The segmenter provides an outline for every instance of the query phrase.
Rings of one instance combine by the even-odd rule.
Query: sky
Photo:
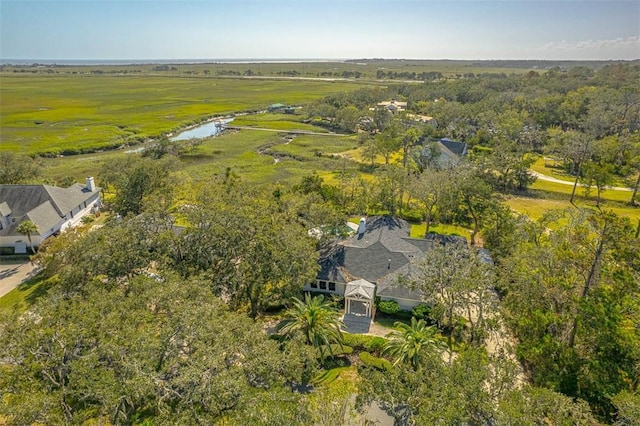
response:
[[[593,60],[640,59],[640,0],[490,0],[323,0],[80,0],[68,1],[46,0],[0,0],[0,59],[38,60],[266,59],[344,59],[377,58],[432,59],[514,59]]]

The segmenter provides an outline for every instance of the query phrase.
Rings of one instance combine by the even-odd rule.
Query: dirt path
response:
[[[546,175],[540,173],[532,170],[529,171],[538,179],[550,182],[556,183],[573,186],[574,182],[559,179]],[[615,187],[607,186],[606,189],[609,190],[627,191],[631,193],[632,189],[624,187]],[[589,185],[578,183],[578,187],[588,187]]]

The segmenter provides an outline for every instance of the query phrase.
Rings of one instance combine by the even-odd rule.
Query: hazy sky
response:
[[[535,0],[469,1],[449,0],[324,0],[88,0],[62,1],[0,0],[0,59],[166,59],[315,58],[334,59],[357,58],[492,59],[640,59],[640,0],[609,1],[597,0]]]

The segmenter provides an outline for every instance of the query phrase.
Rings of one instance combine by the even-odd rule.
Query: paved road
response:
[[[9,261],[2,259],[0,262],[0,298],[12,290],[29,277],[34,268],[28,260],[20,261],[11,260]]]
[[[542,180],[562,184],[574,186],[574,181],[568,181],[559,179],[530,170],[531,173],[539,179]],[[613,187],[607,186],[606,189],[613,190],[623,191],[627,191],[631,192],[632,189],[624,187]],[[581,183],[577,183],[579,187],[586,187],[587,185]]]

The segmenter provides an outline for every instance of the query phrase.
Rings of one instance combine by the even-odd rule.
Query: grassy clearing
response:
[[[209,117],[262,109],[274,102],[298,105],[334,93],[351,90],[362,86],[351,83],[297,80],[263,80],[138,76],[61,75],[45,76],[31,76],[4,74],[0,88],[0,135],[2,150],[32,154],[52,154],[83,151],[114,147],[171,132]]]
[[[339,151],[351,143],[348,137],[340,136],[320,136],[306,135],[297,137],[287,146],[282,134],[253,130],[243,130],[236,132],[231,132],[206,140],[191,153],[181,158],[183,172],[196,183],[206,183],[215,175],[224,171],[229,166],[244,181],[257,184],[268,184],[298,181],[304,176],[319,171],[327,171],[338,170],[342,165],[341,159],[325,155],[316,156],[316,149],[328,152]],[[258,153],[268,148],[270,155]],[[273,156],[285,156],[276,160]]]
[[[573,182],[576,178],[571,176],[563,169],[561,162],[553,159],[542,157],[538,157],[534,164],[532,164],[531,169],[537,172],[560,180],[564,180],[569,182]]]
[[[566,195],[570,197],[573,189],[573,185],[570,185],[546,181],[539,179],[529,187],[533,190],[549,192]],[[601,199],[605,201],[612,201],[626,203],[631,199],[632,192],[628,191],[622,191],[610,189],[607,189],[601,192]],[[588,191],[588,187],[578,187],[576,190],[576,195],[580,198],[596,201],[597,191],[595,187],[591,187]]]
[[[7,314],[14,312],[21,313],[25,311],[40,297],[46,294],[49,288],[56,284],[57,280],[53,278],[46,279],[40,276],[36,276],[22,283],[17,287],[0,298],[0,313]]]
[[[556,179],[565,181],[573,184],[576,177],[569,174],[562,165],[561,161],[550,158],[539,157],[531,167],[531,169],[539,173],[552,177]],[[633,183],[626,182],[624,178],[616,177],[613,181],[612,186],[625,187]]]
[[[303,122],[304,117],[300,115],[288,114],[273,114],[268,113],[264,114],[254,114],[237,116],[230,125],[235,126],[245,126],[288,131],[295,130],[302,130],[323,133],[330,133],[326,129]]]
[[[465,238],[470,234],[470,229],[456,225],[440,224],[432,224],[430,227],[430,232],[431,232],[443,235],[457,235]],[[424,238],[426,229],[426,224],[411,224],[410,238]]]
[[[537,220],[543,216],[546,212],[556,209],[565,209],[576,208],[567,200],[562,200],[539,198],[517,197],[511,197],[503,202],[513,210],[519,213],[527,216],[533,220]],[[636,208],[616,203],[601,203],[602,210],[612,211],[620,216],[629,218],[635,224],[640,218],[640,208]],[[578,200],[576,204],[581,208],[596,210],[595,203]]]

